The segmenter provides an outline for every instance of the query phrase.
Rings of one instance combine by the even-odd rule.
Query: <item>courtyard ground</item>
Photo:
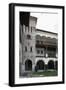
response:
[[[21,75],[19,76],[22,77],[28,77],[26,78],[31,77],[46,77],[53,76],[57,76],[58,74],[59,73],[55,70],[46,70],[48,71],[44,71],[32,72],[25,72]]]
[[[44,76],[42,77],[51,76],[57,76],[58,75],[57,71],[45,71],[43,72],[33,72],[32,75],[34,77],[38,76],[36,77]]]

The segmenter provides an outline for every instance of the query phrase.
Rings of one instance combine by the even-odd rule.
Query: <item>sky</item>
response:
[[[58,14],[57,13],[53,13],[49,12],[51,13],[45,12],[43,13],[30,13],[30,17],[31,16],[37,17],[37,23],[36,28],[39,29],[52,32],[57,33],[58,33]]]

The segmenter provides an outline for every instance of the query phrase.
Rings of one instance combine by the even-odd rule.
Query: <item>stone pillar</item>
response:
[[[56,51],[56,57],[58,57],[58,53]]]
[[[47,48],[46,46],[46,59],[48,57]]]
[[[55,60],[54,62],[54,71],[56,67],[55,64]]]
[[[36,65],[32,64],[32,69],[33,73],[35,70],[35,66]]]
[[[45,66],[44,70],[47,70],[48,69],[48,65],[46,63]]]
[[[23,23],[23,31],[25,34],[25,27],[26,27]]]
[[[23,63],[21,66],[21,72],[23,73],[25,70],[25,65]]]

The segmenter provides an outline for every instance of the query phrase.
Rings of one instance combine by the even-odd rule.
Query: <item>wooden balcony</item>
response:
[[[58,44],[52,43],[46,43],[40,44],[42,43],[36,43],[36,47],[39,48],[51,47],[55,47],[56,49],[57,45]]]

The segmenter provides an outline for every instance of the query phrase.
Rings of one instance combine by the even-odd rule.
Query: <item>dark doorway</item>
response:
[[[40,70],[44,70],[44,62],[41,60],[37,62],[37,69]]]
[[[31,71],[32,69],[32,61],[30,60],[26,60],[25,65],[25,70],[27,71]]]
[[[52,60],[48,62],[48,69],[54,69],[54,60],[53,62]]]

